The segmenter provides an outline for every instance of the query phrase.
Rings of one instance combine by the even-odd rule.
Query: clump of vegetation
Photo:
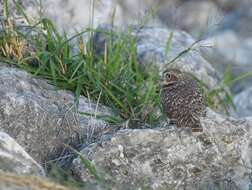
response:
[[[25,32],[15,27],[10,21],[4,23],[4,27],[9,29],[0,34],[0,49],[1,61],[12,63],[27,70],[35,75],[39,75],[51,81],[57,87],[75,92],[77,103],[81,94],[95,101],[97,101],[112,108],[114,112],[118,114],[117,118],[109,118],[110,121],[123,121],[128,120],[132,121],[136,120],[145,123],[156,123],[162,115],[158,111],[161,105],[158,93],[158,76],[155,74],[145,74],[139,67],[136,50],[136,42],[134,38],[127,34],[118,34],[116,42],[111,40],[112,33],[107,33],[108,39],[104,47],[105,51],[102,56],[98,56],[94,50],[93,42],[85,43],[82,39],[82,34],[89,32],[93,34],[94,30],[87,30],[72,37],[65,35],[61,35],[54,25],[49,19],[43,18],[39,22],[32,26],[27,26]],[[72,45],[74,40],[75,46]]]

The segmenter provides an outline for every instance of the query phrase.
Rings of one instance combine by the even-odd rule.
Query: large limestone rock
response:
[[[107,126],[104,121],[96,119],[95,115],[107,115],[111,114],[108,108],[92,102],[84,97],[80,97],[79,106],[77,109],[74,103],[74,95],[70,92],[61,90],[57,90],[54,86],[50,85],[45,81],[31,75],[26,72],[19,69],[7,66],[1,63],[0,68],[0,129],[8,134],[12,137],[34,158],[38,161],[42,162],[57,158],[60,154],[64,155],[65,148],[62,148],[62,143],[70,144],[71,146],[76,147],[80,144],[88,141],[92,141],[93,134]],[[80,114],[80,112],[91,114],[91,116]]]
[[[163,128],[149,129],[122,130],[115,134],[112,138],[99,143],[95,143],[83,149],[81,152],[85,157],[90,159],[106,180],[118,185],[116,189],[135,189],[139,188],[158,189],[184,189],[188,190],[203,189],[211,189],[236,190],[240,189],[244,190],[248,190],[250,185],[251,164],[252,146],[251,148],[252,138],[252,119],[242,120],[238,120],[220,115],[208,110],[206,118],[203,118],[201,122],[204,129],[203,133],[190,134],[184,131],[176,133],[174,129]],[[84,181],[93,179],[81,163],[80,158],[74,159],[73,172]]]
[[[4,132],[0,132],[0,170],[6,172],[12,172],[18,174],[25,174],[41,176],[45,175],[44,171],[41,166],[30,157],[25,151],[15,140],[5,133]]]

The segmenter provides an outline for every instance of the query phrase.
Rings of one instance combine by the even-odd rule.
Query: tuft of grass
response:
[[[58,88],[72,90],[75,94],[77,103],[81,95],[89,97],[96,102],[100,96],[100,102],[105,105],[109,106],[119,116],[114,120],[122,122],[128,120],[140,121],[140,123],[156,123],[162,115],[160,113],[161,101],[158,94],[158,78],[157,74],[146,74],[141,70],[137,59],[136,45],[136,41],[130,34],[115,34],[112,32],[103,32],[107,39],[104,45],[105,51],[103,55],[97,55],[92,41],[85,43],[82,39],[83,33],[93,33],[98,31],[88,29],[71,37],[66,35],[61,35],[52,22],[46,18],[42,18],[39,22],[28,27],[23,31],[8,23],[11,27],[11,32],[7,31],[0,34],[0,60],[8,62],[15,62],[16,65],[23,68],[36,75],[42,76],[47,79]],[[33,47],[31,51],[24,51],[29,47]],[[113,35],[117,35],[117,40],[113,40]],[[15,43],[13,43],[13,33],[14,34]],[[24,11],[20,12],[25,15]],[[73,46],[74,43],[78,45]]]
[[[14,29],[14,26],[12,21],[8,18],[7,17],[5,21],[4,19],[1,24],[2,24],[4,30],[2,35],[0,35],[0,56],[5,57],[9,59],[14,59],[19,60],[23,59],[28,51],[27,47],[26,40],[24,39],[20,36],[17,33]]]

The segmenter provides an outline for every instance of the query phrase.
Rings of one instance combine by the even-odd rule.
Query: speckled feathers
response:
[[[162,99],[164,106],[164,108],[168,115],[170,119],[175,120],[177,127],[187,127],[191,128],[193,132],[196,131],[203,131],[200,122],[200,117],[204,116],[205,112],[205,106],[201,91],[196,81],[191,74],[183,72],[179,70],[175,69],[170,69],[163,72],[162,93]]]

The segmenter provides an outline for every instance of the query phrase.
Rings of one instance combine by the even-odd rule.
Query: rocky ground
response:
[[[183,130],[180,134],[173,125],[159,125],[152,129],[143,126],[142,129],[131,129],[111,130],[110,124],[95,115],[114,115],[110,108],[81,95],[78,108],[74,105],[74,96],[72,92],[60,90],[46,81],[27,72],[10,65],[0,62],[0,190],[57,189],[68,189],[48,181],[48,172],[52,162],[69,171],[74,178],[87,183],[86,189],[151,189],[155,190],[168,189],[223,189],[228,190],[233,189],[250,190],[252,186],[251,174],[252,176],[252,104],[251,97],[252,91],[251,78],[247,78],[234,84],[228,91],[234,94],[234,103],[236,110],[228,117],[220,108],[218,113],[208,108],[206,117],[201,120],[204,132],[191,134]],[[252,28],[250,24],[252,20],[252,2],[248,0],[225,0],[159,1],[143,0],[136,3],[129,0],[117,4],[112,0],[107,1],[96,1],[94,8],[95,13],[92,25],[104,30],[126,30],[129,23],[134,23],[135,28],[130,32],[137,40],[137,57],[143,69],[147,70],[151,67],[157,67],[160,72],[165,68],[165,64],[171,61],[180,53],[194,43],[196,39],[202,40],[190,51],[172,65],[193,74],[205,83],[208,89],[214,89],[224,76],[226,70],[229,66],[234,76],[239,76],[245,72],[252,71],[251,55],[252,47]],[[52,1],[46,0],[43,5],[50,7],[43,12],[55,21],[60,29],[75,28],[79,29],[90,24],[88,14],[91,10],[89,6],[83,6],[88,4],[86,0],[78,1],[73,4],[69,1]],[[157,5],[161,5],[154,20],[139,29],[139,18],[149,10]],[[98,53],[103,52],[105,40],[102,33],[96,32],[94,40]],[[27,11],[36,18],[34,10],[37,5],[29,1],[24,1]],[[95,165],[98,175],[90,174],[89,164],[84,164],[82,155]],[[170,51],[167,55],[166,48],[171,31],[173,35]],[[67,146],[69,145],[80,151],[79,155],[74,154]],[[113,18],[115,26],[111,27]],[[114,8],[118,11],[113,15]],[[84,115],[78,112],[90,113]]]

